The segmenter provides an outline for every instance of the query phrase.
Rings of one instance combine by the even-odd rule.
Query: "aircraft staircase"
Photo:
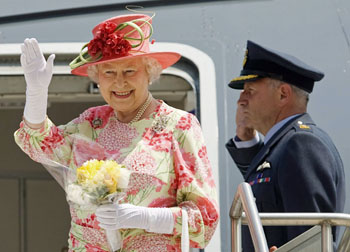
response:
[[[248,225],[254,246],[256,252],[269,252],[265,235],[263,229],[263,225],[270,226],[282,226],[280,225],[293,226],[299,225],[306,226],[313,226],[312,228],[290,241],[277,249],[276,252],[350,252],[350,214],[336,213],[259,213],[256,206],[255,201],[250,185],[244,182],[239,185],[236,193],[229,213],[231,220],[231,252],[241,252],[241,225]],[[344,226],[345,228],[337,249],[334,251],[333,247],[332,226]]]

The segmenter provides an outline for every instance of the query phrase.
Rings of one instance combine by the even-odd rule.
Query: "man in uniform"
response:
[[[236,136],[226,144],[227,149],[247,182],[251,185],[259,212],[343,212],[345,199],[345,190],[344,171],[341,158],[330,137],[314,123],[307,111],[307,104],[315,82],[323,79],[323,73],[309,66],[292,56],[263,47],[249,40],[248,42],[241,75],[230,82],[229,87],[236,89],[243,89],[237,102],[236,123]],[[280,246],[310,228],[306,226],[272,226],[264,228],[269,247],[274,246]],[[243,228],[243,252],[255,251],[247,228]],[[335,239],[335,228],[333,234]]]

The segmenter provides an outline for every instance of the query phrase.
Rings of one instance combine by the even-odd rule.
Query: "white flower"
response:
[[[88,194],[83,191],[81,186],[77,185],[72,183],[68,185],[66,190],[67,194],[67,200],[72,202],[81,206],[89,206],[93,205],[92,199]]]
[[[131,173],[128,169],[124,168],[126,169],[121,169],[120,172],[120,176],[118,180],[118,188],[125,189],[128,187],[129,179]]]

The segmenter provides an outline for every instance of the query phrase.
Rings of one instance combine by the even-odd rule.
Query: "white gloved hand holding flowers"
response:
[[[170,234],[173,232],[174,222],[172,211],[168,208],[154,208],[131,205],[132,204],[106,204],[98,207],[96,211],[97,220],[100,222],[99,226],[107,230],[114,230],[128,228],[137,228],[144,229],[149,232],[166,234]]]

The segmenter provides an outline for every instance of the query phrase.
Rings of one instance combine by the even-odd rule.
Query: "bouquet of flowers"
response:
[[[77,204],[82,209],[95,210],[99,205],[107,203],[113,203],[119,200],[124,196],[123,189],[126,189],[128,185],[130,175],[130,171],[122,165],[112,160],[99,160],[93,159],[85,162],[75,171],[52,160],[46,160],[42,163],[49,172],[64,189],[67,195],[67,199],[70,203]],[[111,252],[121,248],[121,236],[119,230],[107,230],[106,233]]]
[[[114,202],[116,198],[120,198],[123,189],[127,188],[130,173],[125,167],[112,160],[105,160],[107,161],[93,159],[87,161],[80,167],[76,171],[76,176],[77,178],[73,183],[69,183],[66,189],[67,197],[68,200],[83,207],[87,207],[99,205],[108,202]]]

